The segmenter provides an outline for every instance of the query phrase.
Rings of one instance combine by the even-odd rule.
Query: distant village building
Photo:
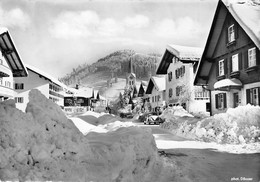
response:
[[[107,106],[107,99],[99,94],[99,91],[89,87],[83,86],[79,86],[76,88],[68,88],[68,90],[65,94],[64,99],[64,111],[69,114],[74,113],[83,113],[87,111],[94,110],[97,108],[103,108],[105,111],[105,109]]]
[[[203,54],[196,75],[194,83],[196,85],[201,85],[208,88],[211,92],[211,114],[221,113],[225,112],[228,108],[234,108],[240,105],[252,104],[253,105],[260,105],[260,26],[259,21],[260,17],[259,4],[252,2],[237,2],[225,4],[223,1],[219,0],[209,34]]]
[[[76,87],[78,88],[68,88],[68,91],[65,93],[64,98],[64,111],[69,114],[74,113],[83,113],[92,109],[92,104],[91,100],[94,99],[95,99],[94,91],[92,88],[86,87],[82,88]]]
[[[156,112],[163,108],[165,105],[165,98],[166,86],[165,77],[164,75],[162,76],[153,76],[150,78],[146,92],[147,95],[149,95],[149,103],[150,101],[152,111]]]
[[[132,71],[131,73],[127,75],[126,80],[126,85],[130,88],[134,88],[135,85],[136,87],[136,76]]]
[[[193,82],[196,69],[201,55],[202,49],[194,47],[190,47],[177,45],[168,45],[157,70],[157,74],[167,74],[166,85],[166,104],[169,106],[173,106],[180,105],[184,107],[187,111],[192,112],[202,112],[200,111],[206,112],[206,108],[209,103],[209,92],[201,87],[194,87]]]
[[[16,93],[15,94],[14,85],[14,78],[23,77],[27,77],[28,73],[26,68],[22,60],[19,55],[8,29],[4,28],[0,28],[0,52],[1,50],[0,59],[0,101],[3,101],[7,99],[13,99]]]
[[[24,112],[29,101],[29,92],[33,89],[37,89],[44,95],[58,105],[63,108],[64,104],[64,90],[66,86],[62,83],[56,79],[40,70],[30,65],[26,65],[26,67],[28,71],[28,77],[20,77],[14,78],[14,82],[15,91],[17,94],[15,95],[16,107]]]

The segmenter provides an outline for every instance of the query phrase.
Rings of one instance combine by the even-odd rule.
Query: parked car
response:
[[[130,118],[128,119],[133,118],[133,114],[131,113],[120,113],[120,117],[123,118]]]
[[[146,119],[144,120],[144,124],[150,124],[148,125],[153,124],[158,124],[158,125],[164,121],[158,116],[156,115],[148,115]]]
[[[140,122],[144,122],[147,118],[149,115],[153,115],[150,113],[141,113],[139,116],[138,121]]]

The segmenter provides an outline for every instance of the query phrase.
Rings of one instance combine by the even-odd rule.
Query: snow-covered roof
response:
[[[227,14],[230,13],[234,19],[245,32],[258,48],[260,50],[260,4],[259,0],[219,0],[218,4],[216,8],[215,13],[209,33],[205,48],[195,76],[194,85],[207,85],[211,68],[214,64],[210,63],[210,58],[212,58],[220,36],[221,36],[223,27]]]
[[[156,87],[158,91],[162,91],[166,89],[166,80],[165,82],[166,76],[164,75],[160,76],[154,76],[150,78],[146,92],[146,94],[151,94],[152,91],[154,87]]]
[[[0,47],[2,54],[5,58],[7,63],[11,70],[13,74],[13,77],[27,77],[28,75],[28,74],[27,70],[21,58],[10,33],[9,32],[7,28],[1,27],[0,28]]]
[[[55,84],[64,88],[68,87],[67,86],[59,81],[59,80],[53,77],[39,69],[31,65],[25,64],[27,68],[28,69],[36,73],[37,74],[42,76],[47,79],[51,82]]]
[[[132,72],[128,75],[129,78],[132,74],[133,77],[136,77],[136,74]]]
[[[200,60],[203,50],[202,48],[185,46],[171,44],[166,47],[166,50],[161,60],[158,68],[156,72],[156,74],[163,74],[161,75],[167,74],[167,71],[170,65],[173,61],[172,61],[175,57],[179,58],[181,62],[190,63],[196,62]]]
[[[200,58],[202,54],[203,49],[202,48],[194,47],[185,46],[170,44],[172,45],[167,45],[167,47],[166,49],[174,55],[178,57],[179,59],[184,60],[191,60],[198,61]]]
[[[242,2],[240,1],[236,1],[238,2],[229,3],[228,5],[228,9],[234,18],[244,30],[247,34],[249,36],[259,49],[260,49],[260,4],[254,3],[251,1],[246,1]]]
[[[148,83],[148,81],[141,81],[141,83],[142,85],[147,87]]]
[[[68,96],[66,97],[71,96],[78,97],[91,98],[93,95],[93,88],[85,87],[83,88],[76,89],[74,88],[68,88],[68,90],[73,94],[65,94],[65,97]]]
[[[167,89],[166,88],[166,86],[165,75],[161,76],[153,76],[152,79],[155,85],[158,89],[160,91]]]

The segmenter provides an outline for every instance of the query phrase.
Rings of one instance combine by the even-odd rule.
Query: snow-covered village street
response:
[[[260,182],[260,0],[72,0],[0,0],[0,182],[237,182]]]

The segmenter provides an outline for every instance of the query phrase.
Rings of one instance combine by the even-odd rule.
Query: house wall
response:
[[[30,90],[35,89],[37,89],[44,95],[48,98],[49,98],[49,81],[41,77],[37,74],[29,70],[28,71],[28,77],[21,77],[15,78],[15,83],[24,83],[24,89],[20,90],[15,90],[17,93],[15,97],[23,97],[23,103],[16,103],[16,107],[21,110],[24,111],[25,111],[27,104],[29,101],[29,94]]]
[[[165,91],[160,91],[155,87],[153,87],[151,94],[149,96],[150,101],[152,109],[153,110],[157,107],[161,107],[165,106],[165,102],[163,98],[165,98]],[[159,100],[155,99],[158,96],[159,96]],[[152,99],[153,97],[154,99]]]
[[[208,98],[204,100],[195,100],[195,88],[193,85],[194,76],[193,65],[192,63],[185,63],[185,64],[180,61],[176,62],[175,64],[174,60],[170,65],[167,71],[166,86],[166,103],[169,105],[174,105],[178,104],[181,105],[184,103],[181,103],[180,98],[182,96],[177,96],[176,93],[176,88],[185,85],[184,89],[186,90],[186,94],[191,96],[190,97],[187,102],[185,102],[187,111],[196,113],[197,112],[206,112],[206,103],[209,102],[209,98]],[[179,78],[176,78],[175,70],[182,67],[183,65],[185,68],[185,72],[183,76],[179,76]],[[173,92],[171,98],[169,95],[169,89],[171,88]],[[168,77],[170,76],[168,76],[171,71],[172,73],[172,80],[170,81]]]
[[[2,55],[2,53],[0,53],[0,71],[4,73],[9,75],[9,77],[1,77],[0,75],[0,101],[1,101],[8,98],[12,98],[14,97],[13,82],[13,76],[12,72],[5,59]]]
[[[211,108],[213,115],[219,113],[225,112],[228,109],[216,109],[215,104],[216,103],[215,98],[215,94],[222,92],[220,91],[214,91],[214,85],[217,81],[228,78],[228,79],[235,78],[239,79],[242,82],[243,86],[240,90],[232,89],[226,92],[227,96],[227,108],[234,108],[234,101],[233,94],[237,92],[239,95],[240,105],[246,105],[246,89],[251,88],[253,85],[258,86],[260,85],[260,61],[259,50],[260,49],[256,48],[256,63],[257,65],[255,69],[248,68],[248,49],[252,48],[257,46],[253,42],[237,22],[236,22],[229,12],[227,15],[216,47],[212,58],[213,62],[210,72],[208,85],[210,90],[212,90],[211,94],[212,100]],[[233,24],[235,25],[235,33],[236,37],[234,43],[228,43],[227,39],[228,35],[228,27]],[[239,65],[239,71],[234,74],[232,71],[232,56],[238,53]],[[226,67],[224,76],[218,76],[218,62],[223,59],[226,61]],[[218,27],[215,28],[218,29]]]

